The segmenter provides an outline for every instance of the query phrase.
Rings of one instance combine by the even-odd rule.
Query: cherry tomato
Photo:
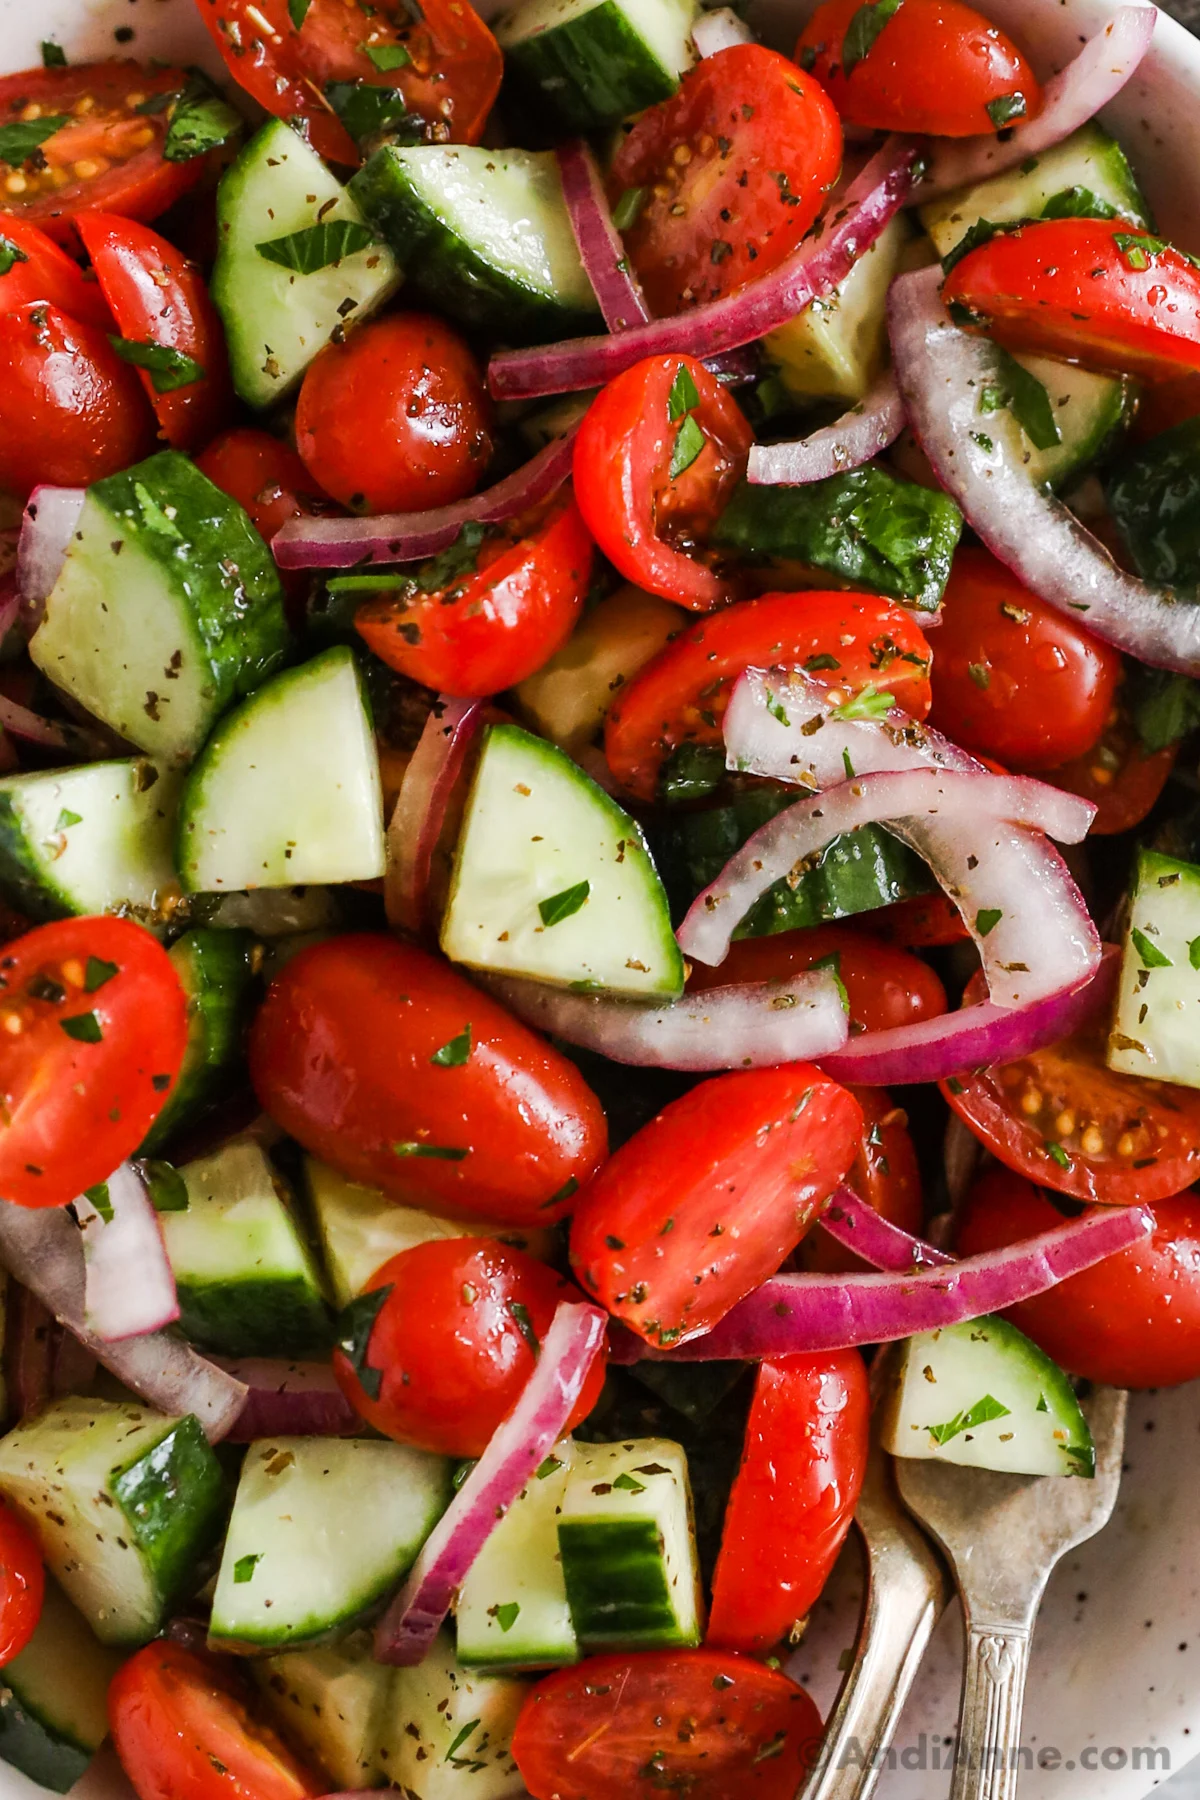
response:
[[[1114,835],[1131,829],[1142,822],[1158,800],[1177,759],[1179,744],[1172,744],[1152,753],[1144,747],[1127,713],[1119,704],[1113,709],[1098,740],[1084,754],[1063,765],[1044,771],[1044,778],[1053,785],[1080,795],[1097,805],[1098,811],[1089,829],[1089,836]]]
[[[849,1089],[863,1109],[864,1130],[855,1159],[846,1178],[847,1185],[886,1220],[912,1235],[921,1235],[924,1217],[919,1166],[905,1111],[894,1103],[885,1089],[855,1086]],[[804,1269],[825,1273],[869,1271],[869,1265],[824,1230],[811,1232],[800,1245],[799,1256]]]
[[[374,513],[431,509],[458,501],[476,489],[492,453],[492,411],[478,363],[457,331],[431,314],[397,313],[366,323],[321,351],[304,376],[296,411],[296,447],[314,479],[328,493],[354,511]]]
[[[1163,378],[1181,370],[1200,370],[1200,271],[1182,252],[1122,222],[1074,218],[1037,222],[1002,232],[966,255],[953,267],[942,289],[946,304],[967,309],[975,321],[971,326],[1009,348],[1058,356],[1096,370]]]
[[[1138,405],[1129,427],[1129,442],[1138,447],[1171,428],[1200,415],[1200,373],[1174,371],[1170,378],[1147,384],[1139,396]]]
[[[252,1717],[240,1692],[221,1664],[172,1641],[158,1640],[137,1651],[118,1671],[109,1687],[108,1710],[113,1742],[123,1767],[140,1800],[300,1800],[325,1793],[327,1784],[300,1766],[273,1731]]]
[[[568,1210],[572,1193],[597,1170],[607,1150],[604,1113],[574,1065],[440,959],[381,934],[346,935],[311,946],[289,961],[272,985],[250,1033],[250,1073],[263,1108],[307,1149],[351,1177],[453,1216],[482,1217],[513,1225],[550,1224]]]
[[[40,1548],[34,1536],[17,1513],[0,1502],[0,1667],[10,1662],[26,1647],[36,1629],[42,1610],[45,1576]]]
[[[0,485],[24,500],[39,483],[82,487],[137,462],[154,448],[153,418],[134,369],[119,359],[103,332],[74,320],[40,301],[0,316]]]
[[[892,9],[871,43],[855,42],[850,29],[860,11],[858,0],[827,0],[815,10],[799,40],[795,59],[825,87],[843,120],[858,126],[952,137],[994,133],[1019,119],[1034,117],[1042,108],[1041,89],[1029,63],[1009,37],[961,0],[904,0],[904,6]]]
[[[4,946],[0,963],[0,1195],[30,1207],[64,1206],[85,1188],[104,1180],[141,1142],[163,1105],[181,1065],[187,1034],[185,997],[169,957],[149,932],[125,919],[72,918],[43,926]]]
[[[768,936],[734,941],[726,959],[718,968],[694,964],[688,983],[689,992],[698,992],[735,983],[777,980],[817,966],[833,966],[847,991],[852,1031],[881,1030],[933,1017],[946,1011],[946,993],[935,972],[919,959],[843,924],[831,924]]]
[[[203,374],[183,383],[177,373],[140,371],[143,386],[159,420],[160,434],[174,448],[190,450],[209,439],[231,410],[233,398],[222,326],[199,271],[164,239],[144,225],[106,212],[81,213],[76,226],[122,337],[138,343],[165,346],[197,364]]]
[[[0,313],[10,312],[36,300],[46,302],[75,320],[106,332],[114,329],[114,320],[97,282],[85,278],[78,265],[54,239],[30,221],[14,214],[0,217],[0,269],[8,265],[0,280]]]
[[[622,1146],[579,1197],[571,1230],[570,1261],[585,1288],[647,1340],[665,1348],[703,1333],[782,1264],[853,1162],[862,1128],[862,1111],[849,1092],[806,1063],[773,1068],[732,1073],[702,1082],[673,1102]]]
[[[569,639],[590,588],[595,546],[569,489],[546,507],[483,535],[472,569],[458,566],[448,579],[437,579],[437,559],[398,590],[379,594],[358,610],[355,626],[373,652],[394,669],[425,686],[457,696],[484,696],[500,692],[532,675]]]
[[[59,243],[73,243],[73,218],[84,208],[100,208],[137,220],[153,219],[200,181],[212,163],[205,154],[183,161],[166,161],[162,151],[170,119],[169,109],[139,111],[157,96],[181,93],[190,78],[182,68],[148,68],[129,59],[27,71],[0,78],[0,128],[25,121],[31,106],[38,106],[42,121],[64,121],[23,164],[11,167],[2,182],[0,211],[35,222]]]
[[[1093,1381],[1134,1388],[1174,1385],[1200,1377],[1200,1200],[1193,1190],[1154,1203],[1155,1229],[1149,1237],[1088,1270],[1064,1280],[1048,1292],[1011,1308],[1006,1316],[1068,1370]],[[990,1169],[975,1183],[966,1200],[956,1228],[956,1247],[964,1257],[1000,1248],[1062,1225],[1063,1216],[1046,1193],[1006,1169]]]
[[[693,358],[672,356],[647,359],[619,375],[596,396],[579,429],[574,454],[575,488],[581,511],[602,551],[626,578],[652,594],[704,611],[732,597],[732,589],[704,559],[707,535],[746,468],[754,433],[733,397],[704,366]]]
[[[927,896],[917,895],[862,915],[863,923],[872,934],[891,944],[910,949],[942,946],[964,941],[971,935],[957,909],[947,896],[939,892]],[[846,922],[854,929],[859,928],[852,919]]]
[[[628,251],[654,315],[668,315],[735,291],[771,271],[799,245],[841,170],[842,131],[835,111],[819,85],[784,56],[757,44],[730,46],[703,60],[685,76],[676,95],[641,114],[620,144],[608,175],[610,197],[616,205],[623,194],[636,189],[644,197],[636,219],[625,235]]]
[[[714,1578],[707,1642],[750,1653],[767,1653],[786,1637],[795,1642],[830,1573],[851,1525],[865,1470],[869,1443],[870,1397],[865,1364],[857,1349],[810,1356],[791,1356],[759,1364],[739,1470],[728,1502]]]
[[[456,1238],[423,1243],[392,1258],[375,1273],[366,1292],[379,1295],[379,1306],[365,1346],[356,1339],[352,1358],[344,1342],[334,1355],[335,1375],[349,1402],[366,1421],[390,1438],[453,1457],[478,1457],[519,1398],[535,1367],[536,1349],[550,1327],[559,1303],[584,1299],[577,1289],[531,1255],[490,1238]],[[567,1428],[580,1424],[594,1408],[604,1382],[604,1353],[595,1360]]]
[[[428,142],[476,143],[499,90],[504,60],[495,39],[472,5],[460,0],[421,0],[419,7],[400,0],[380,0],[368,14],[339,0],[314,0],[303,10],[287,0],[198,0],[199,10],[235,81],[267,111],[282,119],[304,119],[312,145],[326,160],[357,165],[360,151],[330,106],[325,91],[330,83],[360,82],[400,91],[406,111],[423,121]]]
[[[205,475],[242,506],[268,545],[284,524],[295,518],[338,510],[315,482],[296,453],[266,431],[240,426],[214,439],[194,460]],[[304,603],[312,581],[307,571],[278,571],[287,595],[289,623],[298,629],[304,622]]]
[[[1077,1199],[1117,1205],[1149,1203],[1177,1194],[1200,1176],[1200,1090],[1111,1071],[1104,1063],[1109,1024],[1103,1019],[1079,1033],[1009,1064],[986,1067],[939,1084],[951,1107],[986,1147],[1005,1165],[1050,1189]],[[975,974],[964,992],[963,1005],[984,997],[983,975]]]
[[[930,708],[930,646],[910,613],[881,597],[829,591],[769,594],[725,610],[695,624],[654,657],[621,692],[606,716],[605,751],[611,773],[629,792],[646,801],[654,801],[663,762],[681,743],[718,744],[722,741],[721,723],[733,684],[747,667],[804,666],[853,692],[885,680],[899,707],[921,720]]]

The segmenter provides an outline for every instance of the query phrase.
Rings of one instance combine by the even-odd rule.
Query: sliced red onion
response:
[[[595,157],[585,141],[576,138],[556,151],[564,198],[579,253],[609,331],[615,333],[648,321],[651,315],[639,283],[630,266],[622,240],[613,223]]]
[[[439,695],[431,709],[412,758],[404,774],[388,830],[384,897],[389,922],[418,934],[427,924],[426,901],[434,854],[444,822],[447,805],[468,754],[483,724],[482,702]]]
[[[88,1329],[107,1342],[116,1342],[160,1329],[180,1317],[175,1282],[155,1209],[145,1186],[132,1165],[124,1163],[106,1181],[73,1202],[83,1241],[85,1276],[84,1322]]]
[[[731,7],[722,7],[701,14],[693,28],[692,36],[699,58],[706,59],[726,49],[755,41],[753,32]]]
[[[86,497],[86,489],[42,485],[34,489],[23,513],[17,560],[17,580],[27,625],[31,630],[39,623],[45,604],[59,576]]]
[[[658,1005],[575,992],[520,978],[491,978],[486,985],[518,1017],[538,1029],[623,1064],[698,1072],[772,1066],[787,1062],[819,1059],[847,1042],[848,1022],[836,979],[829,969],[800,973],[784,981],[730,985]]]
[[[52,750],[70,750],[73,746],[73,737],[69,727],[47,719],[0,695],[0,727],[14,737]]]
[[[943,1136],[942,1165],[947,1194],[950,1202],[951,1216],[958,1208],[973,1184],[986,1154],[983,1146],[957,1114],[951,1112],[947,1118]]]
[[[902,1273],[952,1262],[954,1258],[921,1239],[914,1237],[886,1219],[851,1189],[843,1185],[834,1194],[818,1221],[822,1230],[877,1269]]]
[[[796,441],[766,445],[756,444],[750,450],[747,478],[752,485],[799,485],[817,481],[860,467],[896,441],[905,423],[904,407],[892,372],[888,370],[877,380],[863,400],[830,425]]]
[[[1120,6],[1103,29],[1089,39],[1077,56],[1043,86],[1043,107],[1037,117],[999,132],[968,139],[931,139],[929,173],[913,195],[920,205],[936,196],[989,178],[1051,148],[1078,130],[1114,99],[1138,67],[1149,47],[1157,17],[1155,6]]]
[[[222,1359],[220,1366],[246,1387],[246,1401],[226,1437],[230,1443],[246,1443],[275,1435],[326,1436],[350,1436],[363,1431],[362,1423],[338,1388],[331,1364],[253,1359],[239,1362]]]
[[[499,524],[530,509],[555,492],[570,477],[577,424],[549,444],[523,466],[492,487],[463,501],[426,511],[361,517],[301,517],[288,522],[272,540],[271,550],[280,568],[349,568],[365,565],[416,561],[435,554],[455,542],[465,524]]]
[[[499,398],[531,397],[600,386],[646,357],[679,353],[707,359],[752,342],[789,321],[811,301],[832,291],[845,279],[859,257],[869,249],[911,193],[918,153],[914,144],[890,139],[796,250],[771,272],[734,294],[613,335],[582,338],[547,346],[501,352],[492,358],[487,375],[492,393]]]
[[[992,378],[995,351],[989,340],[960,331],[951,321],[939,297],[940,271],[934,267],[899,277],[889,292],[889,324],[896,374],[909,417],[940,483],[956,502],[987,548],[1040,597],[1105,641],[1151,665],[1200,676],[1200,606],[1182,602],[1176,589],[1144,580],[1119,568],[1102,544],[1052,495],[1041,491],[993,438],[978,430],[978,395]]]
[[[377,1662],[407,1666],[420,1662],[428,1650],[458,1590],[499,1518],[503,1516],[532,1474],[565,1431],[593,1363],[604,1343],[608,1320],[603,1310],[590,1304],[560,1304],[539,1351],[536,1367],[515,1407],[493,1435],[485,1451],[425,1543],[404,1584],[377,1628],[374,1651]]]
[[[0,644],[17,623],[21,612],[21,598],[14,570],[0,577]]]

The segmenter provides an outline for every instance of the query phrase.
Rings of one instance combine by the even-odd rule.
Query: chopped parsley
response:
[[[412,58],[406,47],[399,44],[390,45],[386,44],[374,45],[364,43],[359,46],[376,70],[382,73],[388,73],[400,68],[411,66]]]
[[[962,1433],[970,1430],[986,1422],[1009,1416],[1011,1410],[989,1394],[985,1395],[968,1409],[959,1411],[952,1419],[943,1423],[926,1427],[936,1444],[944,1445]]]
[[[262,1560],[262,1553],[250,1553],[236,1560],[233,1569],[233,1581],[235,1585],[242,1585],[251,1582],[257,1563]]]
[[[841,52],[842,73],[848,78],[856,66],[867,57],[887,22],[898,10],[902,0],[877,0],[859,7],[852,17],[843,37]]]
[[[368,1398],[378,1400],[381,1388],[382,1371],[369,1365],[367,1361],[370,1340],[377,1318],[393,1289],[390,1284],[361,1295],[349,1302],[339,1315],[336,1325],[336,1347],[343,1352]]]
[[[494,1615],[501,1632],[508,1633],[519,1616],[521,1608],[519,1603],[515,1602],[498,1604],[494,1609]]]
[[[590,896],[590,882],[586,879],[538,903],[538,911],[544,927],[552,927],[572,916],[584,906]]]
[[[26,253],[10,240],[0,235],[0,276],[6,275],[19,262],[28,262],[29,258]]]
[[[84,1190],[84,1198],[89,1201],[97,1214],[106,1225],[114,1220],[114,1209],[112,1205],[108,1183],[102,1182]]]
[[[472,1028],[469,1021],[464,1029],[435,1052],[429,1059],[432,1065],[445,1068],[454,1068],[463,1066],[470,1058],[472,1047]]]
[[[70,122],[69,114],[44,116],[35,120],[22,121],[0,127],[0,161],[18,168],[30,159],[57,131]]]
[[[1027,102],[1023,92],[1017,91],[1010,94],[999,96],[986,104],[986,111],[998,133],[1027,114]]]
[[[371,247],[376,241],[373,232],[364,223],[336,218],[256,245],[257,253],[268,261],[303,275],[309,275],[339,263],[347,256],[357,254]]]
[[[1002,919],[1003,915],[1002,909],[996,908],[986,908],[978,910],[974,924],[979,937],[986,937]]]
[[[153,387],[157,393],[169,393],[204,379],[205,369],[191,357],[173,347],[148,340],[135,340],[108,333],[110,344],[121,360],[145,370],[150,376]]]
[[[892,693],[878,691],[873,683],[869,683],[855,696],[830,711],[830,719],[846,722],[861,720],[876,721],[883,718],[895,704],[895,697]]]
[[[60,1027],[69,1038],[82,1043],[95,1044],[103,1041],[103,1034],[100,1023],[93,1011],[81,1014],[73,1015],[59,1021]]]
[[[612,221],[617,230],[622,232],[631,228],[642,212],[649,192],[644,186],[624,190],[612,212]]]
[[[393,1153],[399,1157],[449,1161],[455,1162],[464,1160],[470,1152],[465,1148],[434,1145],[411,1141],[405,1141],[392,1144]]]
[[[1131,927],[1130,938],[1145,968],[1169,968],[1173,966],[1172,960],[1161,950],[1138,928]]]
[[[120,972],[118,964],[90,955],[86,962],[84,987],[86,992],[93,993],[115,977]],[[72,815],[72,822],[79,822],[76,817]]]

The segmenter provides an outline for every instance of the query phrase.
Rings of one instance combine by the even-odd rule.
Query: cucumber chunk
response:
[[[255,976],[255,944],[250,932],[196,928],[179,937],[168,952],[187,999],[187,1039],[182,1066],[175,1085],[140,1149],[143,1155],[156,1155],[176,1131],[191,1123],[226,1092],[243,1063],[242,1041],[249,1014]]]
[[[855,266],[840,286],[823,299],[814,300],[785,325],[768,334],[763,343],[789,393],[805,398],[841,398],[852,402],[862,400],[887,358],[887,292],[912,235],[904,215],[897,215]]]
[[[397,1670],[391,1712],[380,1743],[380,1766],[388,1781],[414,1800],[513,1800],[527,1791],[510,1751],[513,1730],[528,1689],[521,1680],[480,1673],[462,1666],[454,1656],[449,1632],[442,1632],[419,1666]]]
[[[1117,1004],[1107,1052],[1108,1066],[1123,1073],[1200,1088],[1200,916],[1200,866],[1143,848],[1137,857],[1124,944]]]
[[[102,1647],[53,1579],[47,1581],[41,1615],[29,1644],[0,1672],[0,1758],[45,1788],[64,1794],[80,1779],[108,1733],[107,1689],[123,1659],[119,1653]]]
[[[384,874],[385,854],[378,755],[364,691],[352,650],[340,645],[276,677],[221,723],[188,776],[180,805],[177,859],[185,891],[200,892],[374,879]]]
[[[520,710],[535,730],[571,754],[594,740],[617,693],[686,623],[684,610],[628,584],[591,607],[570,639],[542,668],[517,686],[515,693]]]
[[[450,1466],[447,1459],[393,1442],[353,1439],[277,1437],[250,1445],[242,1470],[216,1584],[210,1630],[212,1645],[242,1652],[319,1643],[356,1622],[399,1584],[450,1499]]]
[[[158,934],[167,927],[180,897],[173,855],[174,820],[179,788],[178,777],[141,758],[97,763],[78,768],[10,775],[0,779],[0,889],[5,899],[35,921],[113,913],[133,917]]]
[[[187,1193],[187,1209],[161,1213],[160,1225],[176,1282],[182,1332],[197,1346],[229,1357],[318,1355],[330,1346],[330,1321],[320,1277],[289,1208],[287,1189],[257,1141],[242,1138],[178,1169]]]
[[[390,250],[377,242],[305,275],[261,256],[258,245],[321,225],[364,223],[357,204],[316,153],[288,125],[272,119],[253,137],[221,180],[217,201],[218,251],[211,282],[212,298],[223,319],[235,389],[243,400],[256,409],[269,407],[290,394],[315,356],[350,319],[360,323],[398,288],[403,274]]]
[[[226,1511],[225,1481],[219,1464],[195,1417],[170,1418],[139,1405],[70,1396],[31,1414],[0,1441],[0,1490],[36,1534],[48,1567],[103,1644],[138,1645],[155,1636],[173,1605],[203,1577],[202,1562],[219,1538]]]
[[[90,487],[60,575],[47,601],[44,618],[29,645],[31,658],[44,675],[133,745],[168,761],[184,761],[200,747],[220,713],[264,681],[283,661],[289,641],[279,576],[269,550],[241,507],[178,452],[166,451]]]
[[[615,123],[673,94],[696,55],[691,33],[699,10],[698,0],[524,0],[496,24],[496,36],[506,56],[506,67],[536,106],[547,107],[568,130],[586,132]]]
[[[304,1759],[317,1762],[338,1789],[352,1791],[380,1786],[383,1778],[378,1768],[378,1743],[388,1717],[394,1682],[394,1670],[373,1661],[371,1639],[366,1633],[353,1633],[336,1645],[254,1659],[249,1666],[271,1721]]]
[[[578,1659],[579,1649],[569,1607],[557,1532],[575,1447],[567,1438],[545,1459],[504,1517],[495,1526],[460,1589],[456,1611],[458,1658],[465,1665],[537,1668],[567,1664]]]
[[[696,1645],[702,1637],[703,1608],[687,1458],[678,1443],[652,1438],[611,1444],[575,1444],[558,1526],[559,1546],[572,1620],[580,1641],[586,1648],[615,1647],[641,1648]]]
[[[956,1326],[919,1334],[906,1341],[895,1381],[884,1402],[883,1444],[895,1455],[948,1462],[1016,1474],[1094,1476],[1095,1454],[1092,1436],[1069,1381],[1061,1368],[1006,1319],[990,1315]]]
[[[683,986],[683,962],[672,932],[666,896],[639,826],[559,749],[513,725],[489,727],[467,805],[441,937],[442,950],[453,960],[473,967],[525,975],[561,985],[583,985],[631,995],[678,994]]]
[[[563,198],[557,164],[552,152],[498,151],[466,146],[387,146],[378,150],[351,183],[350,191],[367,217],[404,259],[412,282],[428,300],[465,325],[498,335],[509,342],[555,339],[595,327],[598,311],[594,294],[581,262]]]

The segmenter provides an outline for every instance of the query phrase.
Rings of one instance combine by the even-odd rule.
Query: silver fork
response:
[[[1095,1479],[1006,1475],[927,1460],[896,1459],[898,1489],[906,1506],[944,1548],[954,1568],[968,1632],[959,1735],[950,1800],[1014,1800],[1019,1780],[1019,1749],[1024,1692],[1033,1625],[1050,1572],[1066,1552],[1095,1535],[1112,1514],[1120,1481],[1127,1395],[1121,1390],[1097,1387],[1083,1404],[1097,1449]]]

